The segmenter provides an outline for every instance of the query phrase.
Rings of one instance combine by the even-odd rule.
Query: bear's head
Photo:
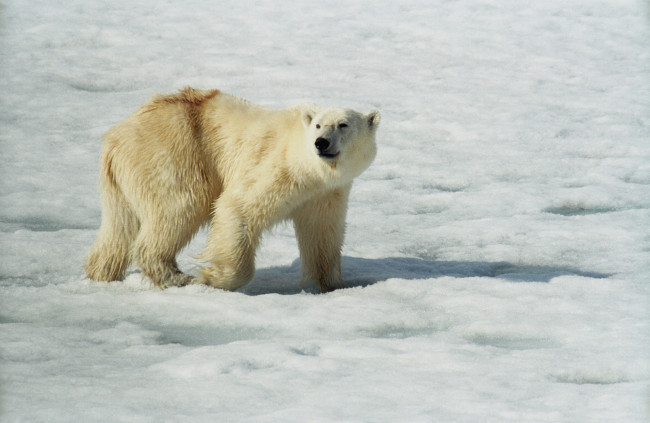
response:
[[[309,154],[319,159],[324,165],[336,170],[345,179],[356,177],[369,167],[376,154],[375,134],[380,120],[380,113],[376,110],[364,115],[364,114],[348,109],[325,108],[321,109],[314,106],[305,106],[302,111],[302,120],[305,127],[305,139]]]

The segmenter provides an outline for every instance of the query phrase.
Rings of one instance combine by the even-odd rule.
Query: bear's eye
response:
[[[348,126],[348,124],[346,123],[341,123],[337,126],[341,129],[343,128],[347,128]]]
[[[321,125],[319,124],[317,124],[315,125],[316,129],[320,129],[321,127]]]

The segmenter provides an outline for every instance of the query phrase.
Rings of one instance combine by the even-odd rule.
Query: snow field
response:
[[[648,416],[648,310],[650,194],[650,60],[647,4],[636,1],[553,1],[531,4],[508,0],[321,2],[101,2],[5,1],[0,14],[0,350],[0,421],[99,421],[368,422],[644,422]],[[291,227],[283,224],[266,236],[257,258],[257,277],[235,294],[196,286],[158,291],[134,268],[123,282],[104,284],[85,280],[80,266],[99,226],[98,161],[101,135],[155,92],[171,92],[186,85],[219,89],[277,109],[305,101],[382,112],[377,161],[355,183],[350,204],[342,274],[352,288],[323,295],[300,291],[298,252]],[[207,235],[203,230],[178,258],[182,269],[194,273]]]

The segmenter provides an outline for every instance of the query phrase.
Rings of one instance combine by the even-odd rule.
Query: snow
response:
[[[630,0],[520,2],[512,0],[321,2],[153,1],[11,0],[2,3],[0,22],[0,421],[123,421],[324,422],[645,422],[648,417],[649,368],[650,194],[650,40],[648,3]],[[277,109],[305,101],[382,112],[378,158],[353,186],[342,272],[351,288],[323,295],[300,291],[298,252],[291,227],[282,225],[264,238],[253,283],[233,293],[197,286],[158,291],[133,268],[124,282],[97,283],[86,280],[80,267],[99,227],[98,161],[101,135],[155,92],[172,92],[186,85],[219,89]],[[181,268],[193,273],[207,234],[201,231],[180,257]]]

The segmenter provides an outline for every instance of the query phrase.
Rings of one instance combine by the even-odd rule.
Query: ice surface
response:
[[[650,13],[645,2],[621,0],[520,2],[511,0],[323,2],[212,2],[8,0],[0,11],[0,421],[104,421],[343,422],[645,422],[648,417],[650,236]],[[378,159],[353,187],[342,271],[351,288],[324,295],[300,292],[298,252],[291,227],[282,226],[267,235],[258,256],[255,281],[234,294],[197,286],[157,291],[134,268],[123,283],[96,283],[85,280],[80,266],[101,221],[97,177],[101,135],[155,92],[172,92],[186,85],[219,89],[277,109],[305,101],[382,112]],[[182,268],[192,273],[207,234],[201,231],[179,258]]]

